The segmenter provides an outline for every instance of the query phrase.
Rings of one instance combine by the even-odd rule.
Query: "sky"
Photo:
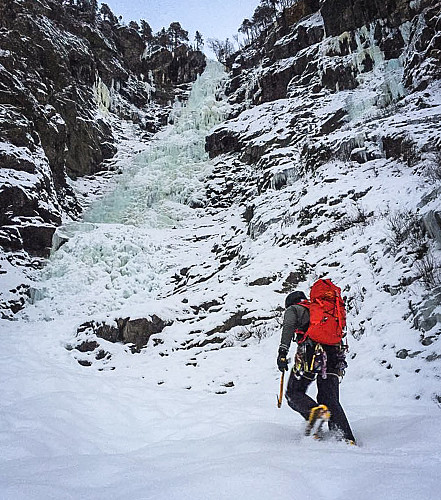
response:
[[[223,40],[227,38],[232,39],[245,18],[251,17],[260,0],[106,0],[105,2],[117,16],[122,15],[123,21],[127,23],[132,20],[145,19],[156,33],[163,27],[168,27],[171,22],[180,22],[182,27],[189,32],[190,41],[194,41],[194,34],[197,29],[205,39],[216,38]]]

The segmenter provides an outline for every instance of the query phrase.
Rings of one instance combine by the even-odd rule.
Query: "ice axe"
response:
[[[277,407],[280,408],[282,404],[283,393],[284,385],[284,381],[285,371],[283,371],[281,376],[280,385],[280,390],[279,395],[277,399]]]
[[[279,394],[277,398],[277,407],[280,408],[281,408],[283,396],[284,382],[285,370],[282,373],[280,383],[280,389]],[[291,362],[291,358],[288,358],[286,361],[288,366]],[[287,368],[285,369],[287,370],[289,369]]]

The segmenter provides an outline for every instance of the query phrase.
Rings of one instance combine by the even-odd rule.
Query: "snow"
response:
[[[440,360],[430,356],[440,351],[440,339],[424,347],[409,318],[409,297],[423,298],[422,285],[414,282],[407,293],[392,295],[383,289],[385,282],[394,287],[408,270],[399,256],[386,251],[386,213],[404,208],[416,209],[427,189],[408,166],[383,158],[357,165],[334,159],[308,179],[293,175],[286,189],[256,194],[253,238],[247,237],[242,204],[223,210],[191,209],[182,202],[204,195],[203,180],[225,164],[226,175],[209,181],[224,183],[234,179],[234,162],[228,158],[209,161],[203,147],[206,133],[223,118],[227,106],[212,99],[223,73],[210,64],[186,108],[175,107],[174,124],[159,134],[147,151],[135,139],[129,140],[116,166],[123,172],[101,187],[99,177],[72,183],[84,198],[92,190],[86,221],[62,226],[57,237],[67,240],[33,281],[33,302],[13,321],[0,322],[0,497],[10,500],[71,499],[271,499],[408,499],[434,500],[440,489],[441,436],[439,421],[439,394]],[[289,272],[314,263],[314,270],[300,286],[305,290],[318,275],[331,274],[352,303],[349,316],[349,368],[341,386],[341,399],[358,441],[356,448],[331,438],[320,443],[303,437],[304,421],[286,405],[276,408],[280,377],[275,361],[279,341],[283,282]],[[78,325],[90,320],[113,322],[117,318],[152,316],[175,321],[135,356],[129,346],[96,339],[111,356],[96,360],[95,353],[76,350]],[[225,125],[257,144],[271,142],[286,126],[299,104],[294,98],[256,107]],[[326,245],[306,245],[299,231],[308,231],[307,237],[332,231],[342,217],[351,217],[361,205],[365,211],[376,213],[365,223],[332,237]],[[210,336],[224,336],[222,349],[215,343],[200,346],[211,332],[240,310],[255,322]],[[238,257],[222,266],[215,249],[221,254],[234,249]],[[181,289],[171,278],[186,267],[185,282]],[[250,286],[258,277],[275,277],[268,286]],[[196,314],[195,309],[215,298],[220,303]],[[395,355],[404,347],[413,355],[403,360]],[[345,139],[346,131],[329,136],[329,140]],[[327,112],[340,108],[332,97]],[[325,196],[336,203],[332,205],[317,202]],[[300,221],[301,213],[311,215],[311,221]],[[336,180],[330,195],[327,180]],[[377,126],[392,127],[391,118]],[[92,361],[92,366],[81,366],[77,361]],[[129,149],[140,153],[130,161]],[[327,211],[323,217],[316,216],[320,209]]]
[[[415,403],[403,404],[388,386],[372,379],[357,383],[354,368],[342,385],[342,397],[359,441],[358,448],[335,442],[314,442],[302,437],[303,422],[284,404],[280,410],[276,408],[278,376],[274,368],[275,336],[248,348],[206,352],[196,367],[184,365],[190,354],[182,350],[171,359],[142,355],[135,357],[122,351],[115,371],[88,371],[76,364],[60,344],[60,333],[68,325],[59,322],[40,326],[38,330],[24,332],[21,325],[12,323],[9,334],[22,341],[11,344],[6,335],[1,336],[2,395],[1,442],[2,448],[0,490],[2,498],[15,499],[63,498],[200,499],[260,498],[292,498],[293,493],[304,498],[342,499],[355,495],[362,500],[376,498],[434,498],[439,487],[439,410],[423,408]],[[232,380],[236,386],[223,395],[213,392]]]

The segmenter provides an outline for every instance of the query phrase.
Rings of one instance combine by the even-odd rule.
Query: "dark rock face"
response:
[[[426,0],[414,4],[405,0],[392,0],[367,2],[363,0],[325,0],[321,2],[310,0],[300,0],[291,7],[285,10],[271,29],[263,34],[252,44],[233,56],[228,62],[229,67],[233,68],[227,90],[231,103],[236,105],[236,115],[248,104],[255,105],[284,98],[309,87],[316,87],[315,93],[326,88],[334,92],[355,89],[359,84],[359,75],[371,71],[374,66],[375,50],[380,49],[385,61],[401,58],[409,41],[403,39],[408,30],[407,24],[412,23],[410,37],[418,53],[409,50],[410,60],[405,62],[407,78],[406,86],[425,85],[421,80],[434,77],[439,78],[441,53],[441,37],[439,33],[439,7]],[[429,71],[424,70],[424,75],[419,75],[418,70],[424,62],[431,67]],[[262,66],[251,81],[249,77],[249,69]],[[424,30],[418,29],[422,20],[426,26]]]
[[[192,83],[205,67],[206,63],[205,57],[200,51],[188,51],[187,47],[182,45],[177,48],[173,54],[168,50],[164,48],[159,48],[146,57],[143,63],[145,74],[151,73],[156,81],[161,83],[161,87],[157,93],[157,98],[162,104],[166,104],[174,96],[173,89],[177,84],[182,85]]]
[[[168,324],[154,314],[150,319],[143,318],[128,320],[124,325],[122,329],[122,334],[123,342],[126,343],[133,344],[137,351],[146,346],[149,340],[152,335],[160,333]]]
[[[278,19],[275,27],[270,33],[261,35],[256,43],[243,50],[227,63],[233,68],[231,83],[227,87],[227,95],[231,95],[231,102],[236,103],[250,100],[254,105],[286,97],[288,85],[294,78],[302,78],[308,75],[312,76],[318,67],[309,65],[313,59],[310,54],[306,54],[304,50],[320,42],[324,36],[324,30],[322,26],[316,25],[303,25],[298,21],[317,12],[320,6],[318,0],[299,0],[296,4],[286,9]],[[262,70],[257,81],[250,86],[246,70],[259,65],[262,64]],[[279,42],[283,38],[283,43]]]
[[[318,11],[320,7],[320,0],[300,0],[293,5],[284,10],[281,21],[280,22],[282,26],[286,26],[290,27],[298,23],[301,19],[314,13]]]
[[[31,255],[34,254],[48,257],[50,252],[52,244],[52,237],[56,229],[53,225],[43,224],[38,225],[29,225],[18,227],[18,230],[23,242],[23,246]]]
[[[325,24],[325,28],[327,36],[336,36],[346,31],[351,31],[361,27],[369,25],[372,22],[379,19],[386,19],[391,26],[396,27],[408,20],[413,16],[409,1],[405,0],[395,0],[391,1],[377,0],[369,0],[368,2],[364,0],[323,0],[321,7],[321,11]]]
[[[207,137],[206,142],[206,151],[209,152],[210,158],[216,157],[220,154],[227,152],[240,152],[242,145],[239,140],[239,136],[233,132],[225,129],[219,128],[212,134]]]
[[[100,323],[93,321],[85,323],[78,328],[78,334],[92,334],[98,337],[113,343],[120,342],[132,345],[132,352],[138,352],[143,348],[147,346],[149,340],[151,336],[162,332],[166,326],[172,323],[164,321],[154,314],[150,317],[146,318],[124,318],[116,319],[114,324]]]
[[[421,16],[419,16],[412,20],[410,37],[414,44],[414,50],[409,55],[405,63],[405,83],[406,87],[416,90],[424,90],[433,79],[441,79],[441,11],[439,2],[434,2],[434,5],[422,12]],[[424,29],[419,29],[419,23],[424,23]]]
[[[297,98],[305,103],[291,110],[288,103],[280,112],[293,115],[290,122],[284,125],[283,135],[253,144],[253,138],[247,133],[245,124],[240,127],[227,125],[217,127],[207,139],[206,147],[211,157],[227,153],[241,152],[241,160],[265,169],[271,165],[271,161],[264,162],[263,158],[277,146],[300,143],[302,137],[311,137],[311,133],[325,137],[343,127],[349,120],[348,111],[344,106],[318,118],[311,110],[320,107],[320,101],[330,93],[335,94],[342,91],[356,91],[366,80],[366,76],[376,68],[397,67],[405,76],[395,83],[396,88],[378,89],[385,94],[375,100],[378,108],[384,108],[405,94],[405,88],[422,90],[431,81],[441,78],[441,39],[439,28],[441,22],[439,2],[435,5],[428,1],[412,3],[402,0],[392,0],[367,2],[360,0],[345,0],[316,2],[300,0],[291,8],[287,9],[268,32],[264,32],[255,42],[233,56],[229,63],[232,70],[226,92],[234,110],[231,118],[238,120],[241,112],[250,107],[289,98]],[[343,160],[352,158],[361,163],[382,156],[403,159],[413,165],[413,146],[404,132],[381,138],[381,149],[367,151],[364,145],[344,138],[332,149],[321,138],[315,145],[306,140],[300,148],[303,172],[310,171],[327,161],[333,155]],[[262,171],[258,183],[261,187],[283,185],[286,173],[270,178]]]

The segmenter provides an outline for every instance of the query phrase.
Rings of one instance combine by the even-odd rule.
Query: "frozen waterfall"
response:
[[[206,70],[194,83],[188,101],[184,104],[177,101],[174,105],[170,118],[172,124],[164,131],[157,135],[148,151],[137,156],[132,165],[123,175],[115,191],[94,205],[85,216],[86,221],[93,222],[118,223],[159,227],[176,224],[187,212],[182,205],[200,206],[204,196],[202,180],[207,173],[207,163],[208,157],[205,151],[205,136],[212,127],[223,120],[225,113],[224,103],[215,99],[215,94],[225,74],[222,64],[209,60]]]
[[[205,72],[196,80],[186,103],[175,102],[170,118],[170,125],[156,136],[147,151],[137,155],[119,177],[114,190],[91,206],[81,223],[68,224],[57,231],[58,237],[66,241],[52,256],[33,292],[34,306],[27,309],[28,317],[51,319],[61,315],[95,315],[142,303],[155,298],[163,289],[167,272],[183,264],[173,260],[186,253],[188,244],[178,234],[180,225],[196,215],[194,208],[203,204],[204,196],[203,180],[211,168],[205,148],[205,137],[211,128],[222,121],[227,111],[226,102],[215,98],[226,75],[221,64],[209,60]]]

